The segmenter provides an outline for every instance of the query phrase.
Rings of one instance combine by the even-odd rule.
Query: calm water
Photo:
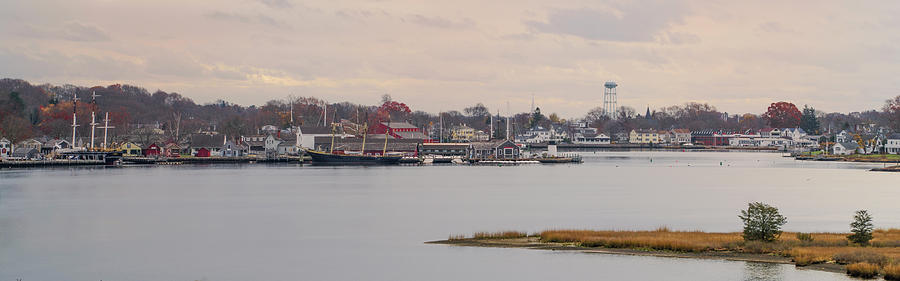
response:
[[[515,249],[469,248],[422,244],[454,234],[513,229],[533,232],[551,228],[649,229],[664,225],[681,230],[740,231],[737,213],[751,201],[763,201],[778,206],[789,219],[786,229],[798,231],[846,231],[854,209],[869,208],[879,227],[900,227],[900,173],[874,173],[865,170],[880,165],[794,161],[773,153],[657,152],[586,152],[584,165],[481,167],[466,166],[322,167],[291,165],[231,165],[94,169],[0,170],[0,280],[299,280],[848,280],[844,275],[796,269],[792,266],[737,262],[552,252]]]

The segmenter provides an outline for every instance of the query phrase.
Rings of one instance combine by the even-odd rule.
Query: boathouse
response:
[[[126,142],[121,145],[120,144],[119,150],[122,154],[122,155],[127,157],[142,156],[142,150],[140,146],[132,142]]]
[[[520,147],[510,140],[493,140],[495,141],[481,142],[474,142],[470,144],[467,155],[471,159],[516,159],[520,158]]]
[[[148,146],[142,149],[143,155],[145,156],[152,157],[161,155],[161,148],[155,143],[153,143]]]

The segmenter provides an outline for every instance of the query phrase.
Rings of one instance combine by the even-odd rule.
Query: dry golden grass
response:
[[[854,277],[865,278],[873,278],[878,275],[879,266],[875,264],[868,263],[862,262],[864,263],[857,263],[851,264],[847,266],[847,274]]]
[[[894,265],[888,265],[883,268],[883,271],[884,279],[890,281],[895,281],[900,280],[900,265],[896,264],[892,264]]]
[[[664,228],[653,231],[599,231],[577,230],[549,230],[541,233],[541,240],[547,242],[566,242],[577,243],[587,247],[632,248],[646,248],[650,249],[695,252],[708,250],[725,249],[729,245],[742,241],[741,233],[708,233],[696,231],[672,231]]]
[[[502,231],[500,232],[476,232],[473,236],[473,238],[478,239],[507,239],[527,237],[527,233],[518,231]]]

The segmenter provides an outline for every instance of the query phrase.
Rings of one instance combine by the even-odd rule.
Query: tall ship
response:
[[[365,155],[367,124],[362,131],[363,139],[361,148],[359,152],[349,153],[334,153],[335,128],[336,124],[332,124],[331,144],[328,152],[309,149],[304,150],[312,159],[313,164],[334,165],[389,165],[398,164],[403,157],[402,155],[391,155],[387,150],[387,145],[388,137],[385,135],[385,140],[384,147],[380,155]]]

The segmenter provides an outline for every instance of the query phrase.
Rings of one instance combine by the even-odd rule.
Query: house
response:
[[[12,155],[12,151],[11,143],[8,139],[4,138],[0,138],[0,159],[4,159]]]
[[[33,139],[28,139],[18,143],[15,147],[16,148],[33,148],[39,151],[41,150],[42,146],[42,142],[32,138]]]
[[[173,141],[166,144],[163,148],[161,153],[167,157],[180,157],[181,151],[182,149],[180,145]]]
[[[776,137],[774,138],[781,137],[782,133],[781,129],[777,128],[764,128],[759,130],[759,133],[761,137],[767,138]]]
[[[692,131],[691,134],[692,142],[696,144],[704,145],[709,146],[726,146],[730,145],[730,139],[734,137],[734,134],[725,132],[718,130],[702,130],[698,131]]]
[[[809,135],[801,128],[783,128],[785,129],[781,129],[781,137],[788,138],[794,140],[800,140],[806,136]]]
[[[900,154],[900,133],[895,133],[886,137],[885,143],[884,145],[885,153],[892,154]]]
[[[836,155],[847,155],[854,154],[859,152],[859,147],[857,143],[853,142],[837,142],[833,147],[833,154]]]
[[[306,127],[302,126],[297,128],[299,133],[298,142],[300,147],[310,149],[315,147],[315,137],[330,137],[332,133],[331,129],[327,127],[311,126]],[[337,134],[341,138],[348,137],[351,135]]]
[[[155,143],[153,143],[148,146],[143,148],[142,147],[142,151],[144,156],[153,157],[162,155],[162,149]]]
[[[537,143],[562,142],[567,135],[564,133],[557,130],[552,127],[548,129],[540,126],[531,129],[522,134],[515,136],[515,142],[520,143]]]
[[[732,134],[728,141],[730,146],[749,147],[786,147],[792,145],[793,141],[788,139],[777,137],[763,137],[759,134]]]
[[[637,130],[632,130],[629,135],[629,143],[648,144],[656,143],[656,144],[660,143],[658,131],[654,130],[639,129]]]
[[[520,156],[520,147],[510,140],[493,140],[495,141],[479,142],[475,142],[471,143],[467,152],[467,156],[471,159],[518,159]]]
[[[126,142],[120,145],[118,150],[122,153],[122,156],[142,156],[142,150],[140,146],[132,142]]]
[[[475,129],[464,124],[454,126],[450,128],[450,142],[468,142],[473,141],[475,133]]]
[[[189,148],[190,154],[199,157],[221,156],[227,140],[224,135],[216,134],[193,134],[190,138]],[[204,151],[200,152],[202,148]]]
[[[576,132],[573,139],[573,143],[578,144],[610,144],[611,140],[609,136],[601,133],[600,134],[596,133],[586,133]]]
[[[30,147],[19,147],[12,153],[8,159],[21,160],[38,160],[42,159],[42,155],[38,149]]]
[[[690,130],[686,129],[673,129],[669,131],[669,135],[670,143],[677,144],[682,144],[691,143],[692,139],[692,135]]]
[[[72,147],[69,141],[60,139],[53,139],[42,143],[40,150],[40,154],[49,154],[55,151],[63,149],[68,149]]]
[[[470,145],[466,143],[422,143],[418,152],[422,155],[428,155],[451,156],[465,156]]]
[[[843,142],[847,142],[852,140],[852,134],[851,134],[845,130],[842,130],[841,132],[835,135],[835,142],[839,142],[837,143]]]
[[[661,130],[657,132],[658,134],[659,143],[663,144],[667,144],[673,142],[670,140],[672,140],[670,132],[665,130]]]

